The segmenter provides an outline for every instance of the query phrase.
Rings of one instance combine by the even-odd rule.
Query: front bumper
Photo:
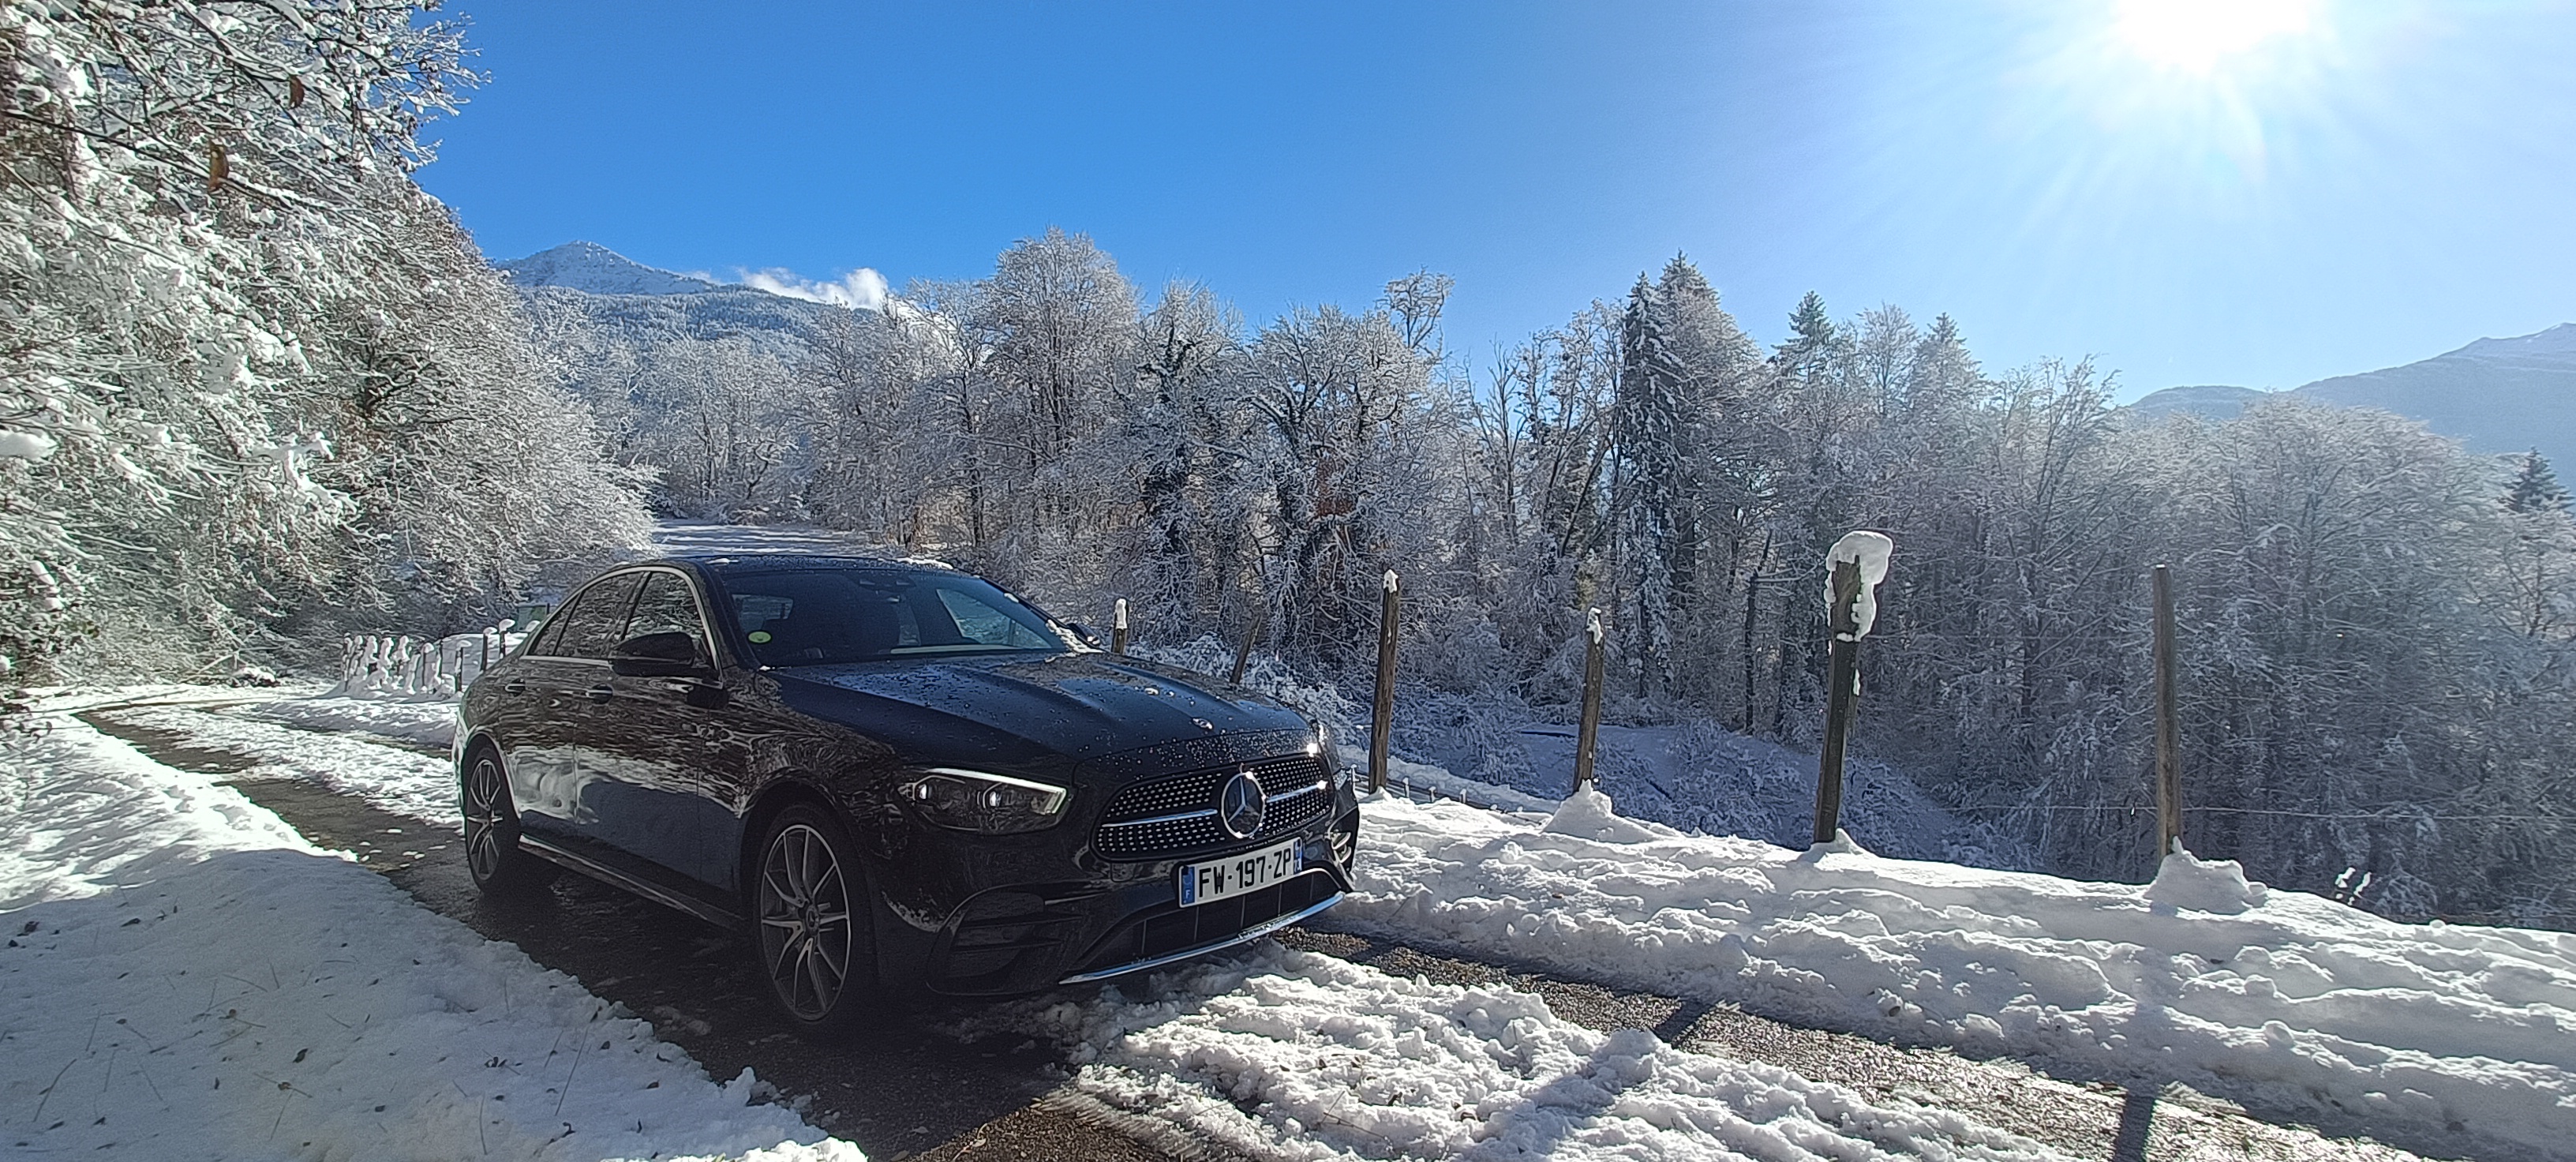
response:
[[[1352,888],[1349,866],[1335,855],[1334,833],[1357,827],[1356,804],[1344,812],[1318,819],[1298,834],[1304,872],[1253,892],[1188,907],[1179,906],[1175,871],[1181,863],[1221,857],[1226,853],[1115,867],[1115,879],[992,887],[971,896],[918,948],[919,982],[932,992],[953,995],[1009,995],[1144,970],[1256,939],[1326,909]]]
[[[1110,946],[1099,959],[1111,959],[1113,954],[1127,952],[1125,932],[1130,932],[1140,958],[1069,975],[1057,983],[1065,985],[1084,983],[1156,968],[1257,939],[1320,913],[1342,900],[1344,893],[1337,890],[1316,901],[1256,923],[1209,942],[1192,945],[1188,941],[1200,938],[1208,926],[1223,931],[1226,924],[1202,925],[1194,931],[1177,924],[1162,924],[1161,941],[1156,940],[1158,924],[1142,918],[1129,922],[1120,939],[1104,942]],[[1288,889],[1295,888],[1298,898],[1316,889],[1315,883],[1299,886],[1294,879],[1264,890],[1289,895]],[[1166,942],[1186,945],[1179,950],[1156,954],[1153,949]],[[1308,882],[1322,878],[1317,871],[1296,878]],[[1156,919],[1190,919],[1186,911],[1182,916]]]

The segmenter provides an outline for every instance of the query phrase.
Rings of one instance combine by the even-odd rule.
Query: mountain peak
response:
[[[2576,323],[2561,323],[2532,334],[2507,338],[2481,338],[2439,358],[2537,359],[2561,361],[2576,357]]]
[[[2567,462],[2576,455],[2576,324],[2560,324],[2532,334],[2506,338],[2482,338],[2456,350],[2402,366],[2320,380],[2295,389],[2299,396],[2332,404],[2377,408],[2422,421],[2431,431],[2461,440],[2472,452],[2511,453],[2534,447],[2554,461]]]
[[[2234,418],[2249,404],[2270,394],[2256,389],[2230,385],[2184,385],[2162,389],[2140,398],[2125,409],[2134,420],[2155,420],[2177,412],[2195,414],[2209,419],[2222,420]]]
[[[574,241],[522,258],[493,264],[519,288],[562,287],[598,294],[639,295],[695,294],[719,288],[714,282],[643,265],[590,241]]]

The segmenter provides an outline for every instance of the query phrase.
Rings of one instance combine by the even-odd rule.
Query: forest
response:
[[[2175,575],[2191,846],[2286,888],[2348,894],[2383,914],[2576,928],[2576,675],[2576,526],[2545,462],[2473,455],[2393,414],[2273,400],[2232,421],[2133,421],[2114,405],[2115,378],[2086,360],[1986,369],[1956,320],[1883,306],[1840,318],[1810,294],[1767,349],[1736,323],[1705,273],[1678,255],[1627,287],[1569,288],[1566,322],[1501,351],[1450,350],[1440,323],[1451,280],[1426,271],[1391,279],[1375,301],[1246,320],[1211,286],[1136,287],[1088,237],[1051,228],[1007,248],[983,278],[912,283],[872,310],[824,308],[801,333],[677,337],[597,326],[558,297],[517,294],[410,172],[429,159],[420,128],[470,88],[456,29],[368,0],[289,21],[269,7],[179,0],[105,18],[103,8],[7,8],[0,190],[0,648],[15,683],[137,676],[199,680],[306,663],[344,628],[437,629],[484,621],[642,543],[654,516],[831,526],[978,571],[1088,621],[1123,596],[1146,642],[1241,639],[1346,689],[1366,689],[1382,572],[1404,577],[1405,702],[1511,707],[1571,719],[1588,608],[1610,625],[1613,722],[1696,723],[1812,747],[1823,702],[1825,547],[1853,527],[1886,531],[1898,548],[1866,651],[1859,746],[2065,875],[2141,879],[2152,864],[2147,583],[2157,563]]]

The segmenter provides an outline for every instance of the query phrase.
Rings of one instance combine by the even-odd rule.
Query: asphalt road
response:
[[[893,1017],[846,1042],[820,1046],[794,1037],[765,1008],[743,942],[721,930],[569,873],[540,899],[508,906],[483,899],[469,882],[459,836],[302,781],[246,778],[251,760],[117,721],[109,709],[81,717],[170,765],[222,775],[319,845],[348,850],[423,903],[580,980],[596,996],[624,1004],[721,1079],[748,1067],[788,1096],[810,1100],[803,1112],[812,1123],[886,1161],[911,1158],[1044,1162],[1059,1159],[1141,1162],[1182,1157],[1129,1136],[1062,1089],[1069,1070],[1052,1046],[1017,1036],[963,1041],[954,1031],[971,1008],[933,1005]],[[1620,990],[1346,933],[1291,928],[1281,942],[1407,975],[1461,983],[1502,984],[1540,994],[1560,1017],[1597,1029],[1642,1028],[1679,1047],[1774,1064],[1886,1098],[1945,1108],[2049,1144],[2076,1158],[2129,1162],[2241,1159],[2405,1159],[2406,1152],[2259,1121],[2223,1101],[2062,1082],[2009,1062],[1974,1061],[1944,1051],[1893,1047],[1855,1035],[1789,1026],[1726,1007]],[[1185,1153],[1191,1161],[1227,1157],[1203,1146]]]

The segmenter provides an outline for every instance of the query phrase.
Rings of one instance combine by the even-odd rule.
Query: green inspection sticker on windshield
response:
[[[748,634],[748,640],[755,644],[766,644],[773,639],[767,631],[753,631]]]

